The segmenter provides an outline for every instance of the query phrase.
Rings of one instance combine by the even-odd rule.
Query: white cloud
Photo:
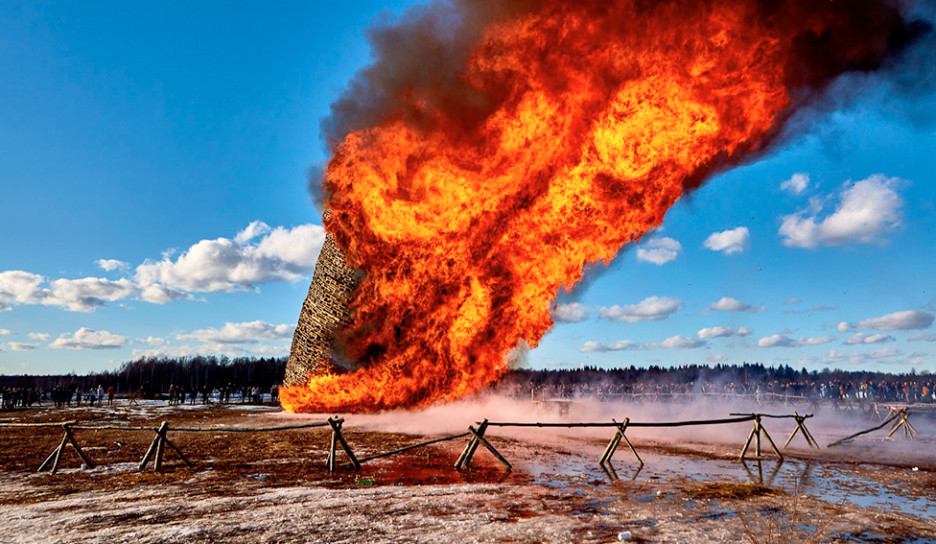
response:
[[[237,236],[244,242],[225,238],[199,241],[184,252],[174,261],[168,256],[157,262],[146,262],[136,268],[136,281],[143,287],[158,285],[175,291],[206,292],[245,290],[266,282],[295,281],[309,275],[313,270],[326,233],[322,226],[307,224],[290,229],[278,227],[268,232],[255,243],[245,243],[255,238],[262,229],[248,227]]]
[[[0,335],[10,335],[13,333],[8,329],[0,329]]]
[[[94,262],[101,268],[106,271],[123,270],[129,269],[129,263],[115,259],[100,259]]]
[[[675,298],[651,296],[634,305],[603,307],[599,309],[599,318],[617,322],[634,323],[642,321],[659,321],[665,319],[682,307],[683,302]]]
[[[27,334],[30,339],[41,341],[47,341],[50,337],[51,336],[47,333],[39,333],[34,332]]]
[[[171,357],[176,358],[202,355],[207,356],[250,357],[275,357],[288,355],[289,346],[252,345],[249,349],[243,345],[227,343],[207,343],[194,346],[186,344],[182,345],[167,345],[146,349],[135,349],[132,353],[132,358],[149,357]]]
[[[810,179],[808,174],[802,173],[795,173],[790,179],[781,183],[780,188],[782,190],[788,191],[796,195],[802,194],[808,186]]]
[[[834,360],[846,360],[853,364],[861,364],[870,361],[884,359],[890,359],[899,356],[901,352],[893,348],[870,352],[846,352],[835,350],[830,350],[828,357]]]
[[[800,337],[799,340],[800,345],[804,346],[808,346],[819,345],[829,343],[834,341],[836,339],[832,336],[823,336],[821,337]]]
[[[804,301],[802,299],[793,297],[789,298],[784,301],[785,304],[796,304],[801,303]]]
[[[590,341],[586,342],[579,349],[579,351],[586,352],[605,352],[631,350],[641,348],[639,343],[627,340],[606,343],[602,343]]]
[[[745,327],[740,327],[737,331],[731,328],[718,326],[716,327],[710,327],[701,329],[697,332],[697,336],[702,339],[708,339],[721,337],[742,336],[742,337],[751,334],[751,331]]]
[[[705,341],[694,338],[689,338],[676,335],[667,339],[662,342],[646,344],[645,348],[682,349],[692,349],[702,347],[707,344]]]
[[[727,360],[727,357],[723,355],[714,355],[707,358],[706,361],[710,363],[719,363],[723,362]]]
[[[777,334],[759,339],[757,345],[760,347],[797,347],[798,345],[796,341],[784,335]]]
[[[88,277],[79,279],[59,279],[51,282],[51,293],[42,300],[42,305],[49,305],[60,306],[71,311],[91,312],[109,302],[129,298],[139,293],[139,288],[131,281],[125,278],[114,281],[103,278]]]
[[[762,306],[756,308],[730,297],[723,297],[710,305],[709,309],[717,311],[747,312],[752,313],[761,313],[766,311],[766,307]]]
[[[147,286],[140,291],[140,298],[145,301],[156,304],[163,304],[184,298],[187,299],[192,299],[192,296],[177,290],[166,287],[162,285],[153,284]]]
[[[551,312],[552,317],[555,322],[564,323],[576,323],[585,321],[588,317],[591,311],[590,307],[578,302],[564,304],[559,304]]]
[[[908,338],[908,341],[915,342],[936,342],[936,335],[929,333],[919,333]]]
[[[234,239],[237,243],[243,245],[256,237],[268,234],[271,230],[269,226],[264,222],[256,220],[249,224],[246,228],[237,234]]]
[[[819,345],[834,341],[834,337],[830,336],[816,337],[801,337],[798,339],[793,339],[787,336],[779,334],[776,334],[771,336],[760,338],[757,343],[758,347],[766,348],[775,347],[784,347],[789,348]]]
[[[128,338],[105,331],[98,331],[82,327],[72,335],[64,334],[60,336],[49,345],[50,348],[55,349],[90,350],[117,349],[124,346],[129,342]]]
[[[235,344],[256,343],[262,340],[282,340],[291,339],[296,325],[285,324],[275,325],[258,320],[253,322],[235,323],[226,323],[220,330],[211,328],[197,330],[188,334],[178,335],[176,339],[217,344]]]
[[[865,344],[871,344],[882,343],[895,340],[893,336],[885,334],[878,334],[856,333],[844,342],[846,345]]]
[[[158,337],[149,336],[146,338],[138,338],[135,343],[146,345],[155,346],[159,346],[164,345],[168,342],[166,339]]]
[[[43,290],[40,286],[44,279],[39,275],[17,270],[8,271],[0,272],[0,311],[7,310],[14,304],[36,304],[44,295]]]
[[[323,227],[311,223],[288,229],[283,227],[271,228],[263,222],[254,221],[232,239],[222,238],[197,242],[174,261],[168,251],[159,262],[146,261],[137,267],[133,277],[114,280],[103,278],[58,279],[50,282],[40,275],[18,270],[0,271],[0,311],[8,310],[16,305],[36,305],[59,306],[72,311],[91,312],[109,302],[133,298],[152,303],[161,304],[181,299],[194,299],[191,293],[248,290],[266,282],[295,281],[307,276],[313,271],[325,234]],[[114,259],[99,259],[96,263],[107,271],[127,269],[127,263]]]
[[[247,355],[247,352],[241,347],[234,345],[221,345],[203,344],[198,346],[185,345],[173,346],[163,346],[150,349],[135,349],[132,353],[133,358],[166,357],[177,358],[188,357],[200,355],[207,356],[211,355],[218,356],[238,357]]]
[[[707,248],[714,251],[720,251],[728,255],[742,252],[749,247],[750,234],[747,227],[739,227],[734,229],[713,233],[706,239],[703,245]]]
[[[675,260],[681,251],[681,245],[677,240],[667,237],[658,238],[654,237],[643,243],[636,251],[636,256],[639,261],[648,262],[659,265]]]
[[[8,344],[9,348],[13,351],[30,351],[36,349],[37,346],[34,344],[15,342],[9,342]]]
[[[838,332],[843,333],[848,332],[850,329],[850,325],[846,322],[840,322],[836,327]]]
[[[694,338],[688,338],[676,335],[661,342],[653,342],[641,343],[628,340],[623,340],[606,343],[602,343],[591,341],[585,342],[579,349],[579,351],[586,352],[607,352],[631,350],[674,349],[692,349],[706,346],[707,342]]]
[[[48,287],[41,287],[45,280],[41,275],[20,271],[0,271],[0,310],[7,309],[13,305],[21,305],[30,304],[35,305],[58,306],[74,311],[90,312],[106,303],[134,296],[140,291],[131,280],[124,278],[118,280],[90,277],[78,279],[60,279],[50,282]]]
[[[822,204],[814,201],[809,209],[783,217],[779,233],[787,247],[814,248],[820,245],[833,246],[849,243],[877,243],[900,225],[902,217],[900,212],[903,202],[894,188],[901,181],[897,178],[890,178],[877,174],[846,187],[840,195],[840,201],[833,213],[821,218]]]
[[[934,314],[926,312],[916,311],[902,311],[889,314],[876,318],[861,320],[856,324],[851,324],[851,328],[879,330],[883,331],[906,330],[916,330],[928,328],[934,322]]]

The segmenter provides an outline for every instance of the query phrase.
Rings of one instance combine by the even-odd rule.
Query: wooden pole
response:
[[[329,472],[334,472],[335,470],[336,460],[337,434],[335,430],[333,429],[330,439],[329,453],[327,459],[327,467]]]
[[[40,466],[37,470],[37,472],[41,472],[46,469],[46,468],[52,461],[55,458],[61,447],[61,445],[55,449],[45,460]]]
[[[450,436],[417,443],[394,450],[359,459],[359,462],[362,463],[373,460],[394,455],[425,446],[466,437],[471,435],[470,431],[458,435]]]
[[[55,474],[58,470],[63,453],[68,444],[71,444],[79,457],[87,468],[94,468],[95,466],[88,456],[83,452],[75,439],[70,427],[72,422],[61,423],[63,431],[63,436],[59,445],[50,456],[46,458],[37,471],[40,472],[46,469],[51,461],[52,464],[51,473]]]
[[[328,419],[328,422],[331,426],[333,430],[332,445],[332,449],[330,469],[332,472],[334,468],[335,447],[334,442],[335,438],[340,443],[343,449],[348,456],[355,469],[360,470],[361,467],[359,462],[341,433],[341,427],[344,421],[344,420],[336,416]]]
[[[811,443],[815,449],[820,449],[820,447],[815,439],[811,434],[807,427],[806,427],[804,422],[802,426],[802,430],[804,434]]]
[[[755,441],[756,458],[761,458],[761,434],[763,433],[774,452],[782,463],[783,457],[779,450],[769,435],[763,427],[761,420],[762,415],[758,413],[754,415],[754,427],[748,436],[739,458],[743,460],[750,446],[752,439]]]
[[[757,424],[755,423],[747,438],[743,448],[740,454],[739,458],[743,461],[748,450],[751,444],[753,437],[757,430]]]
[[[756,451],[756,455],[759,459],[761,456],[761,432],[762,428],[759,414],[755,420],[755,435]]]
[[[66,423],[63,426],[67,441],[71,443],[76,452],[85,465],[89,468],[93,469],[95,466],[93,462],[85,454],[81,449],[74,437],[70,429],[70,425]]]
[[[605,451],[599,462],[600,466],[610,461],[614,454],[621,440],[623,439],[637,459],[641,467],[645,464],[637,453],[633,445],[626,436],[625,432],[630,420],[626,417],[622,423],[615,422],[617,420],[611,420],[619,426],[614,436]]]
[[[829,444],[825,447],[830,447],[837,446],[852,439],[862,435],[867,434],[876,430],[883,428],[898,417],[898,414],[895,413],[887,419],[877,426],[851,435]]]
[[[160,436],[158,430],[154,429],[156,436],[151,443],[140,464],[138,470],[142,471],[149,462],[156,450],[159,439],[160,441]]]
[[[171,447],[179,456],[185,464],[191,468],[194,468],[195,464],[188,460],[183,453],[174,443],[169,440],[167,436],[163,436],[163,442]]]
[[[63,437],[58,447],[53,452],[52,456],[46,460],[40,468],[39,471],[42,471],[46,466],[50,460],[53,460],[51,471],[53,474],[57,471],[62,453],[67,442],[67,437],[63,436]]]
[[[488,420],[486,419],[479,424],[479,426],[476,432],[471,426],[468,431],[472,434],[472,436],[456,463],[454,468],[459,469],[463,467],[467,468],[469,465],[475,451],[480,443],[479,436],[483,436],[488,426]]]
[[[163,462],[166,429],[168,428],[168,421],[163,421],[157,432],[157,436],[156,441],[157,441],[154,465],[154,470],[159,471],[161,470]]]
[[[468,429],[477,439],[480,444],[485,446],[505,467],[508,471],[512,470],[512,467],[508,461],[477,431],[470,425]],[[464,466],[468,466],[469,459]]]
[[[906,408],[902,408],[897,413],[899,417],[899,421],[893,426],[887,436],[890,437],[895,433],[898,428],[903,428],[906,437],[913,439],[913,434],[916,430],[909,422],[910,412]]]
[[[604,465],[613,455],[622,437],[620,431],[616,431],[599,461],[599,465]]]
[[[771,447],[781,463],[783,462],[783,457],[776,445],[770,436],[765,429],[761,424],[760,429],[763,433]]]
[[[622,433],[622,437],[630,449],[637,459],[641,468],[645,465],[641,458],[637,453],[635,448],[626,436]]]

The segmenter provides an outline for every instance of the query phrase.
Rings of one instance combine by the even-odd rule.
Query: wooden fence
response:
[[[103,425],[80,425],[75,421],[47,423],[0,423],[0,428],[61,428],[63,433],[61,442],[39,467],[38,471],[50,470],[56,474],[65,450],[70,444],[86,468],[94,468],[95,464],[81,448],[75,437],[75,431],[119,430],[124,431],[150,431],[156,433],[138,468],[143,471],[152,460],[154,470],[161,471],[166,447],[172,449],[188,467],[195,466],[169,438],[169,433],[252,433],[275,432],[314,428],[330,428],[332,432],[326,464],[329,471],[335,471],[339,445],[351,461],[344,466],[360,470],[361,464],[430,445],[462,438],[470,438],[454,466],[458,470],[469,467],[473,457],[479,446],[483,446],[509,471],[513,468],[508,460],[493,446],[485,435],[491,427],[580,428],[613,428],[614,433],[598,462],[606,472],[621,441],[625,442],[642,468],[644,463],[633,444],[626,435],[626,430],[634,428],[667,428],[695,426],[727,425],[752,422],[753,426],[749,433],[738,458],[743,462],[753,442],[756,457],[761,458],[761,438],[765,438],[781,463],[784,457],[762,423],[766,419],[794,419],[796,426],[783,445],[784,449],[799,432],[809,447],[818,449],[819,445],[804,423],[814,415],[794,413],[778,415],[759,413],[732,413],[730,418],[659,422],[632,421],[628,418],[601,422],[502,422],[485,419],[469,426],[467,432],[433,439],[362,458],[356,457],[341,430],[345,420],[336,416],[320,422],[270,427],[174,427],[164,420],[158,427]],[[888,438],[902,427],[907,437],[912,438],[915,430],[909,421],[910,411],[906,407],[893,410],[893,414],[878,426],[852,435],[832,443],[826,447],[835,446],[893,423]]]

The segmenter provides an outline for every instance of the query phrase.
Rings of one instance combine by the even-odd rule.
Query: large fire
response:
[[[335,144],[324,179],[330,216],[325,225],[345,252],[348,263],[366,274],[353,299],[353,325],[340,333],[360,370],[313,377],[307,385],[285,388],[280,395],[285,409],[298,412],[378,410],[455,399],[496,380],[508,369],[509,354],[520,345],[534,347],[553,324],[549,313],[559,289],[572,289],[589,263],[610,262],[621,248],[660,225],[668,208],[714,171],[764,150],[795,110],[842,71],[875,68],[911,34],[896,11],[874,2],[850,2],[718,0],[700,1],[591,0],[496,2],[447,3],[456,20],[427,9],[409,26],[427,25],[443,48],[449,27],[470,24],[458,17],[482,17],[485,23],[475,32],[453,33],[472,42],[448,55],[455,77],[440,86],[432,76],[383,90],[382,106],[367,127],[350,127]]]

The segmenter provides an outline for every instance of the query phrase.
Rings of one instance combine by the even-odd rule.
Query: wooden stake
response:
[[[480,422],[477,432],[469,426],[469,431],[472,436],[468,443],[456,462],[455,467],[456,469],[467,468],[474,453],[480,443],[478,437],[479,435],[483,436],[488,426],[488,420],[486,419]]]
[[[56,473],[58,469],[64,449],[71,444],[79,457],[87,468],[94,468],[95,466],[88,456],[83,452],[75,439],[70,429],[71,423],[69,422],[61,425],[64,432],[62,440],[56,449],[39,467],[38,472],[45,470],[49,463],[52,462],[51,473]]]
[[[804,425],[805,420],[807,416],[800,416],[798,412],[794,412],[794,418],[797,423],[796,427],[783,445],[784,449],[790,443],[796,434],[796,433],[801,431],[809,446],[818,449],[820,448]]]
[[[71,431],[69,424],[64,424],[63,428],[68,442],[70,442],[78,455],[83,462],[87,467],[91,469],[95,468],[94,464],[85,454],[81,449],[74,437]]]
[[[330,444],[328,456],[326,461],[328,472],[335,472],[336,456],[337,438],[337,434],[333,429],[330,439]]]
[[[331,442],[330,457],[327,463],[330,471],[334,471],[336,452],[336,446],[335,441],[341,444],[342,448],[348,456],[355,469],[360,470],[361,466],[354,454],[341,433],[341,427],[344,421],[336,416],[328,419],[328,423],[332,427],[333,431]]]
[[[769,435],[763,427],[761,421],[761,414],[754,414],[754,426],[748,437],[740,455],[740,459],[743,460],[753,438],[755,442],[756,454],[757,458],[761,458],[761,432],[766,437],[771,447],[782,463],[783,457],[782,455]]]
[[[471,426],[467,429],[473,434],[480,444],[485,446],[490,452],[493,455],[503,464],[508,471],[512,470],[512,467],[508,461],[477,431]],[[470,455],[468,461],[466,461],[465,466],[467,466],[470,461]]]
[[[154,464],[154,470],[159,471],[161,470],[163,462],[165,439],[165,432],[168,426],[168,422],[163,421],[157,433],[156,444],[156,450]]]
[[[917,430],[909,423],[909,418],[910,412],[905,408],[901,408],[897,413],[900,419],[894,425],[887,436],[890,437],[895,433],[897,429],[903,427],[906,437],[913,439],[913,433]]]
[[[159,431],[154,429],[156,436],[145,454],[138,468],[141,472],[149,462],[156,450],[160,437]]]
[[[169,440],[167,435],[169,428],[169,422],[163,421],[158,429],[154,429],[156,435],[139,466],[139,470],[144,470],[149,461],[155,457],[154,462],[154,470],[158,471],[162,469],[166,444],[172,448],[179,456],[185,464],[191,468],[195,466],[183,453],[176,445]]]
[[[612,420],[618,427],[614,436],[605,451],[599,462],[600,466],[610,461],[614,454],[621,440],[623,439],[637,459],[641,467],[645,464],[637,453],[633,445],[626,436],[625,431],[630,421],[629,418],[625,418],[623,422],[621,423],[616,422],[616,420]]]

